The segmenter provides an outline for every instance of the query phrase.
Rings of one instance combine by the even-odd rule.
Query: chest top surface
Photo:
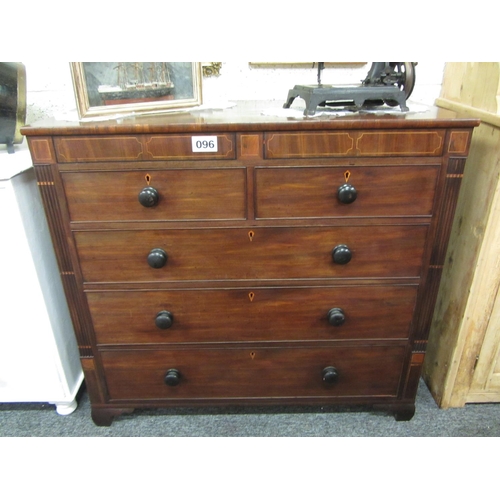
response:
[[[266,103],[258,102],[238,102],[231,108],[191,111],[166,114],[157,114],[126,116],[121,119],[90,121],[62,121],[47,119],[22,128],[23,135],[88,135],[174,133],[189,133],[217,131],[237,132],[242,131],[269,131],[273,130],[296,131],[319,130],[360,129],[405,129],[463,127],[473,127],[479,125],[479,120],[461,117],[451,111],[432,107],[424,112],[402,114],[397,111],[386,114],[359,113],[343,116],[325,114],[313,117],[290,117],[284,114],[278,103]]]

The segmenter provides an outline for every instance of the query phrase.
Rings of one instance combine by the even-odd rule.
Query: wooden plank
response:
[[[441,94],[441,98],[468,106],[476,110],[482,110],[494,114],[500,114],[500,62],[463,62],[461,63],[449,63],[446,65]]]
[[[496,393],[496,400],[500,402],[500,296],[497,288],[497,292],[493,309],[485,332],[472,382],[470,387],[471,392],[477,392]]]

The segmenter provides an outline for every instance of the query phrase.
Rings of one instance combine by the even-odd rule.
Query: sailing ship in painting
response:
[[[117,85],[99,85],[98,91],[105,105],[120,104],[166,100],[173,99],[174,85],[171,80],[167,64],[163,62],[156,63],[152,62],[130,62],[126,63],[119,63],[115,68],[117,75]]]

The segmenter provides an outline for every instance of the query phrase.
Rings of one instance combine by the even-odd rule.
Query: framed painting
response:
[[[202,104],[201,64],[190,62],[75,62],[70,64],[78,112],[80,119],[135,113],[159,112],[195,106]]]

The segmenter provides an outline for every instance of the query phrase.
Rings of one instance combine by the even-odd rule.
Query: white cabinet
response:
[[[37,184],[29,153],[26,145],[21,145],[14,154],[8,154],[5,149],[0,149],[0,402],[48,402],[56,405],[58,414],[69,414],[77,407],[75,398],[83,380],[83,376],[73,329]]]

